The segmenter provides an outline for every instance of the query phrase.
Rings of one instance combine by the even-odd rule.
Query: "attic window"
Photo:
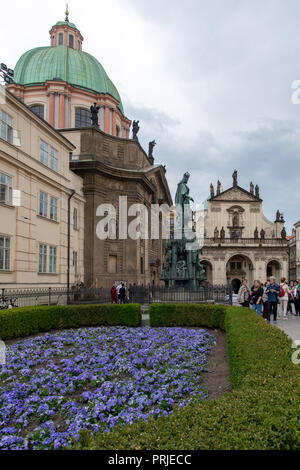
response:
[[[63,45],[63,33],[59,33],[59,45]]]
[[[69,46],[70,48],[74,48],[74,37],[73,35],[69,35]]]

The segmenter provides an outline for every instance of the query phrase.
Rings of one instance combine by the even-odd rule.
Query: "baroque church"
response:
[[[76,263],[84,268],[79,272],[70,266],[72,283],[84,282],[87,287],[110,287],[117,282],[144,284],[159,284],[164,254],[164,240],[100,240],[95,233],[98,221],[97,209],[100,204],[111,203],[118,211],[119,197],[128,197],[128,207],[132,204],[143,204],[149,208],[151,203],[173,205],[165,173],[165,167],[156,164],[152,154],[144,151],[135,134],[135,139],[130,138],[131,120],[126,117],[121,99],[117,89],[98,60],[83,50],[83,36],[75,24],[69,21],[69,14],[67,10],[65,20],[57,22],[50,30],[49,46],[33,48],[22,55],[15,66],[13,83],[7,85],[10,95],[14,96],[39,118],[38,124],[26,113],[27,118],[31,124],[31,141],[37,151],[31,156],[39,167],[39,173],[47,171],[51,177],[52,193],[56,191],[55,184],[58,174],[64,180],[70,204],[75,204],[71,184],[70,169],[77,182],[81,181],[81,189],[76,190],[76,200],[81,198],[85,207],[79,207],[75,217],[83,222],[84,234],[84,248],[76,253]],[[50,287],[66,285],[66,254],[63,260],[56,259],[55,270],[48,278],[47,246],[41,240],[33,242],[32,257],[45,265],[44,280]],[[69,169],[63,168],[62,157],[58,143],[60,138],[69,149]],[[46,137],[41,137],[40,126],[46,122],[57,142],[48,142]],[[58,209],[57,225],[63,224],[59,217],[67,212],[59,196],[52,197]],[[20,168],[13,179],[14,168],[6,168],[5,177],[17,188]],[[91,126],[91,108],[95,103],[98,110],[98,126]],[[52,242],[51,253],[59,253],[60,236],[58,231]],[[30,205],[35,208],[39,195],[31,193]],[[12,278],[18,279],[17,286],[26,285],[21,273]],[[49,233],[50,219],[37,214],[45,223],[49,221],[45,234]],[[71,227],[71,245],[78,232]],[[17,235],[12,231],[7,238],[12,241]],[[39,245],[46,255],[39,257]],[[55,160],[55,168],[48,169],[49,164]],[[8,121],[17,126],[17,118]],[[35,262],[30,269],[37,271]],[[64,228],[64,241],[68,231]]]
[[[278,210],[272,222],[264,216],[259,186],[254,187],[252,181],[248,191],[238,185],[238,176],[236,170],[233,174],[233,183],[231,187],[224,191],[219,180],[216,190],[212,184],[210,188],[210,196],[205,203],[204,210],[204,245],[200,259],[206,271],[206,283],[223,285],[231,283],[236,294],[245,277],[250,285],[256,279],[264,282],[272,275],[278,279],[283,276],[288,278],[289,264],[289,253],[283,216]]]

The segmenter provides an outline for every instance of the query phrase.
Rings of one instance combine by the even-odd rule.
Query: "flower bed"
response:
[[[0,367],[0,449],[60,449],[66,447],[79,438],[80,431],[87,430],[91,433],[109,431],[118,424],[130,424],[140,419],[146,420],[151,417],[168,416],[176,405],[182,407],[195,399],[206,399],[207,393],[201,383],[202,374],[205,369],[207,355],[214,346],[215,338],[203,330],[172,328],[151,329],[149,328],[100,327],[63,331],[17,342],[7,349],[7,365]]]

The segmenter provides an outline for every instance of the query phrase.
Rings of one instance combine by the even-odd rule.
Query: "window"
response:
[[[57,251],[56,247],[50,246],[49,249],[49,273],[54,274],[56,273],[56,263]]]
[[[63,33],[59,33],[59,45],[63,45]]]
[[[54,221],[57,221],[57,213],[58,203],[57,199],[51,196],[50,199],[50,219]]]
[[[140,269],[142,276],[144,273],[144,260],[142,256],[140,259]]]
[[[76,277],[78,274],[78,256],[76,251],[73,251],[73,261],[74,273]]]
[[[117,273],[117,256],[115,255],[109,255],[108,258],[108,273],[113,274]]]
[[[75,127],[78,128],[91,127],[91,114],[89,110],[84,109],[80,108],[76,108],[75,115]]]
[[[80,50],[80,41],[78,39],[78,50]]]
[[[0,236],[0,271],[3,270],[9,270],[10,268],[10,237]]]
[[[42,140],[40,140],[40,162],[45,165],[48,166],[48,144],[46,143]]]
[[[48,162],[50,168],[55,171],[58,172],[58,152],[52,147],[50,147],[50,157],[49,154],[49,147],[47,143],[42,140],[40,140],[40,162],[46,166],[48,166]]]
[[[78,229],[78,210],[79,209],[75,208],[73,210],[73,229],[76,230]]]
[[[44,106],[42,105],[32,105],[30,108],[33,112],[41,118],[44,118]]]
[[[72,48],[74,47],[74,37],[73,35],[69,35],[69,47]]]
[[[12,203],[12,178],[4,174],[0,173],[0,202],[6,204],[11,205]]]
[[[57,172],[58,170],[58,153],[55,149],[51,147],[50,152],[50,168],[55,171]]]
[[[39,215],[43,217],[47,217],[48,213],[48,196],[46,193],[42,192],[40,192],[39,195]]]
[[[41,244],[39,246],[39,273],[46,273],[47,267],[47,245]]]
[[[1,125],[0,134],[1,138],[10,143],[14,142],[13,141],[13,134],[12,121],[13,121],[12,117],[7,114],[3,111],[0,110],[0,127]]]

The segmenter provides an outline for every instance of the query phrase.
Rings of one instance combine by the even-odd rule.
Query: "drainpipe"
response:
[[[71,200],[74,195],[75,195],[76,192],[77,191],[73,190],[68,198],[68,232],[67,251],[67,302],[69,303],[70,298],[69,294],[70,286],[70,232],[71,212]]]

